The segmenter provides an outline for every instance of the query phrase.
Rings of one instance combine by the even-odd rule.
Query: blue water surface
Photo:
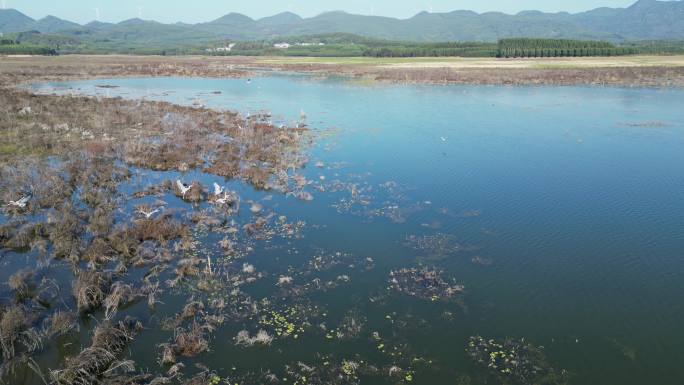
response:
[[[293,125],[305,116],[308,126],[317,134],[305,175],[315,181],[320,177],[372,187],[370,208],[404,208],[401,220],[364,211],[346,212],[335,207],[349,192],[315,193],[314,202],[301,202],[291,198],[275,198],[281,213],[322,227],[306,236],[304,243],[371,257],[379,263],[373,279],[327,301],[330,307],[354,295],[357,301],[367,303],[367,287],[382,286],[390,269],[424,264],[440,268],[466,286],[465,310],[458,310],[454,323],[438,322],[441,310],[404,305],[379,311],[413,312],[429,321],[424,330],[407,330],[407,337],[422,353],[433,356],[448,373],[477,371],[463,351],[469,335],[523,338],[543,347],[553,364],[568,371],[574,384],[681,384],[684,380],[684,332],[684,171],[684,91],[668,89],[556,87],[455,86],[361,84],[343,79],[315,79],[304,76],[271,76],[246,79],[159,78],[110,79],[36,85],[35,90],[157,100],[231,110],[247,115],[269,110],[274,124]],[[420,252],[402,245],[406,237],[410,235],[448,234],[456,238],[465,251],[428,261]],[[231,348],[218,345],[208,363],[230,367]],[[437,374],[417,383],[454,383],[454,376]],[[401,193],[388,194],[382,189],[390,181]],[[472,262],[476,256],[492,262],[486,266]],[[313,167],[319,160],[325,167]]]

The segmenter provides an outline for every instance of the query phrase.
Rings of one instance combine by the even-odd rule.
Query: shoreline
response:
[[[684,56],[643,56],[604,58],[504,59],[435,58],[387,59],[361,58],[317,58],[213,56],[145,56],[107,55],[69,55],[53,57],[15,57],[6,56],[0,57],[0,86],[7,87],[33,82],[138,77],[169,77],[242,78],[252,76],[259,71],[296,73],[323,76],[344,76],[361,81],[406,84],[506,85],[517,86],[547,85],[552,86],[602,86],[674,88],[684,87]]]

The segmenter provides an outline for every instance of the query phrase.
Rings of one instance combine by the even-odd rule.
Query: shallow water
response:
[[[300,121],[302,112],[317,138],[304,176],[331,189],[336,179],[343,188],[337,192],[309,190],[314,196],[312,203],[276,195],[261,203],[283,216],[308,223],[300,240],[273,240],[243,258],[269,275],[250,289],[255,292],[272,290],[278,276],[298,267],[316,253],[348,253],[360,259],[373,258],[373,270],[344,266],[332,275],[347,274],[351,281],[327,292],[311,294],[311,301],[325,310],[324,322],[333,327],[351,309],[368,319],[359,338],[349,341],[328,340],[323,333],[307,332],[298,339],[278,340],[269,348],[234,347],[232,339],[243,327],[255,332],[249,324],[227,324],[214,334],[211,351],[196,358],[225,378],[240,370],[276,369],[290,362],[314,362],[316,352],[333,354],[337,360],[360,354],[368,360],[386,360],[369,336],[374,330],[387,338],[385,344],[406,344],[411,355],[431,361],[416,372],[414,384],[451,384],[467,375],[476,383],[486,369],[474,364],[464,351],[469,336],[521,338],[542,347],[554,368],[567,370],[572,384],[680,384],[684,379],[684,336],[680,326],[684,320],[684,261],[684,175],[681,171],[684,158],[684,90],[563,87],[523,87],[360,85],[340,79],[319,80],[295,75],[244,80],[175,78],[97,80],[34,86],[42,92],[79,93],[153,99],[239,111],[243,114],[270,111],[276,124]],[[378,303],[369,300],[387,288],[390,270],[421,265],[437,267],[466,288],[459,303],[429,302],[393,293]],[[168,338],[168,334],[143,333],[131,347],[131,358],[155,371],[156,344]],[[445,242],[440,250],[414,249],[405,240],[410,236],[442,236]],[[176,173],[153,173],[140,170],[140,185],[177,177]],[[221,179],[198,172],[180,176],[208,185]],[[257,200],[269,195],[234,184],[246,198]],[[349,205],[352,184],[366,202]],[[149,319],[146,308],[137,304],[129,312]],[[207,236],[208,248],[218,240]],[[182,208],[180,200],[168,204]]]

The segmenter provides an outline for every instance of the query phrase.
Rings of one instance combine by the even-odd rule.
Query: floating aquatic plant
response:
[[[411,296],[433,301],[448,300],[462,293],[465,289],[463,285],[448,283],[442,276],[442,272],[437,270],[433,270],[426,268],[419,269],[415,268],[405,268],[399,270],[391,271],[389,282],[391,289],[404,294]]]
[[[455,236],[451,234],[438,233],[433,235],[410,235],[405,238],[404,245],[422,253],[422,258],[429,260],[439,260],[444,259],[464,250],[464,247],[458,243]]]
[[[480,336],[474,336],[469,338],[466,350],[467,354],[474,360],[487,368],[493,373],[502,378],[511,380],[515,383],[527,385],[538,384],[565,384],[567,380],[565,371],[557,371],[549,364],[542,347],[538,347],[524,340],[508,339],[503,340],[487,339]]]

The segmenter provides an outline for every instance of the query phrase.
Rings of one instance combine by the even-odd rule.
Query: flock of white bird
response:
[[[213,193],[215,198],[214,202],[218,204],[232,204],[238,201],[239,198],[233,192],[229,193],[224,186],[221,186],[217,183],[215,181],[213,185],[214,189]],[[192,189],[192,185],[188,185],[183,182],[180,179],[176,181],[176,185],[178,189],[181,193],[184,199],[187,193]],[[147,219],[150,219],[154,214],[158,213],[162,210],[158,208],[153,210],[146,210],[142,208],[138,208],[138,213],[142,215]]]
[[[224,186],[221,186],[217,183],[215,181],[213,185],[214,189],[215,202],[219,204],[233,204],[239,199],[233,192],[229,193]],[[10,200],[6,206],[21,208],[26,208],[32,197],[32,194],[28,194],[15,201]],[[187,192],[193,187],[184,183],[180,180],[176,180],[176,184],[184,199]],[[154,215],[160,212],[162,209],[146,210],[141,208],[138,209],[138,213],[149,219]]]

